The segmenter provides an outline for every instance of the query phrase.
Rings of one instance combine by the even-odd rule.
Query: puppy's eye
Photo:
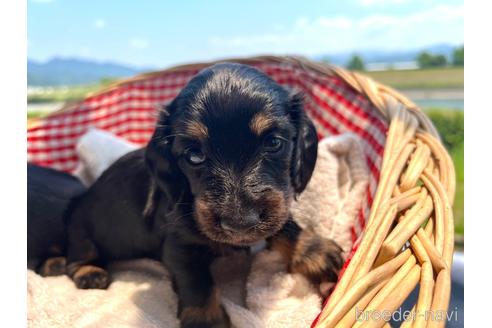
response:
[[[281,150],[283,148],[285,141],[281,138],[274,136],[269,136],[265,139],[264,143],[264,147],[266,151],[271,152],[277,152]]]
[[[186,159],[189,163],[193,165],[197,165],[201,164],[205,161],[206,157],[205,156],[201,150],[197,148],[189,148],[185,150],[184,154]]]

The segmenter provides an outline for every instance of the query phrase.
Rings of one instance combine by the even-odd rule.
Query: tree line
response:
[[[417,63],[419,68],[423,69],[430,68],[451,66],[460,67],[464,67],[464,45],[455,49],[452,54],[450,59],[443,55],[437,54],[432,54],[426,51],[419,53],[416,58]],[[351,70],[362,71],[366,70],[365,63],[363,59],[360,55],[354,54],[350,59],[346,65],[347,68]]]

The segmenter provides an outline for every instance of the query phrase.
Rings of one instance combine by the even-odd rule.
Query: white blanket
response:
[[[28,270],[28,327],[180,327],[176,317],[177,300],[172,288],[167,270],[158,262],[145,259],[112,263],[109,268],[113,281],[108,290],[79,290],[67,276],[44,278]],[[317,290],[321,286],[311,286],[302,275],[287,273],[286,267],[278,253],[264,249],[253,255],[243,254],[218,258],[211,268],[215,279],[222,292],[222,303],[235,327],[308,327],[321,309],[321,299]],[[355,219],[368,183],[368,173],[362,148],[354,135],[348,134],[342,136],[326,138],[319,143],[318,158],[313,176],[305,191],[294,204],[292,210],[297,221],[302,227],[311,226],[322,236],[331,238],[341,245],[347,255],[352,245],[349,230]],[[105,132],[93,129],[89,131],[80,141],[77,149],[83,165],[76,171],[86,184],[90,184],[117,158],[136,147],[124,142]]]

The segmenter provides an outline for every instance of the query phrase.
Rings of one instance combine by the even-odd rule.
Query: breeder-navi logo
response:
[[[426,321],[458,321],[458,309],[456,308],[451,311],[440,311],[442,310],[434,311],[430,310],[422,311],[414,311],[406,310],[404,311],[400,308],[393,312],[386,310],[381,311],[375,310],[368,310],[370,311],[361,310],[356,307],[355,310],[356,321],[362,322],[365,321],[382,321],[380,320],[388,321],[392,320],[396,322],[406,321],[408,320],[413,321],[419,318],[424,317]]]

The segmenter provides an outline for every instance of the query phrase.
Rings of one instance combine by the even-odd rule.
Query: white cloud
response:
[[[393,50],[423,47],[435,43],[462,43],[464,39],[464,12],[463,5],[440,5],[406,15],[370,15],[356,19],[348,16],[320,17],[312,20],[301,16],[290,28],[286,28],[281,32],[273,30],[260,35],[226,37],[216,36],[210,39],[209,43],[217,50],[225,54],[230,53],[299,53],[310,55],[367,49],[382,49]]]
[[[338,17],[331,18],[327,18],[321,17],[317,20],[317,24],[324,28],[339,28],[343,29],[350,28],[352,27],[354,23],[349,19],[347,17],[341,16],[336,16]]]
[[[106,27],[107,23],[104,19],[100,18],[99,18],[95,20],[93,24],[94,28],[98,29],[102,29]]]
[[[148,48],[150,44],[148,40],[141,38],[133,38],[131,39],[130,40],[130,45],[132,48],[143,49]]]

